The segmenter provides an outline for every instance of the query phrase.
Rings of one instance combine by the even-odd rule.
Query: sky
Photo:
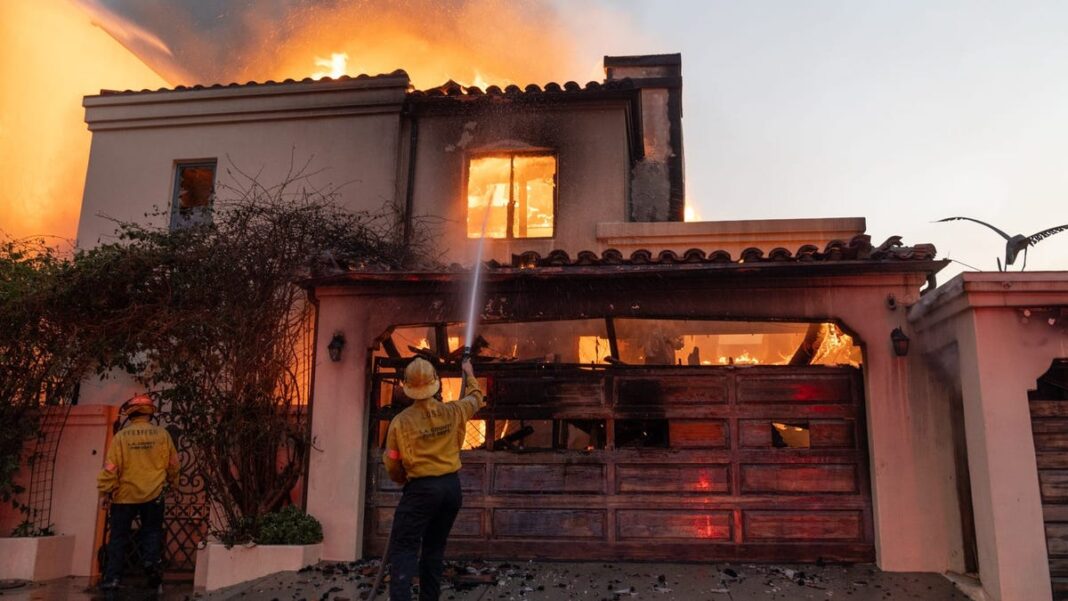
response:
[[[897,1],[893,2],[772,0],[647,2],[631,1],[606,3],[621,12],[627,25],[645,35],[634,39],[612,40],[617,23],[607,23],[585,39],[606,45],[605,53],[682,52],[684,82],[684,131],[688,199],[704,220],[844,216],[866,216],[869,234],[879,241],[890,235],[903,235],[906,243],[933,242],[942,255],[985,270],[996,269],[995,258],[1004,254],[1004,243],[997,234],[972,222],[930,223],[939,218],[962,215],[984,220],[1011,234],[1031,234],[1068,221],[1068,2]],[[1068,269],[1067,232],[1039,243],[1029,252],[1028,269]],[[966,268],[956,263],[942,277]]]
[[[61,96],[72,137],[81,140],[78,152],[50,151],[71,173],[65,215],[76,209],[89,139],[80,120],[79,97],[99,89],[197,82],[264,80],[311,70],[312,56],[346,47],[354,65],[377,73],[446,55],[454,64],[469,53],[477,75],[507,77],[512,65],[530,82],[599,79],[602,55],[681,52],[684,81],[684,133],[688,202],[703,220],[863,216],[876,244],[891,235],[902,235],[906,243],[934,242],[942,256],[960,261],[942,273],[942,280],[968,265],[991,271],[1005,246],[998,234],[972,223],[930,223],[942,217],[964,215],[987,221],[1012,234],[1031,234],[1068,220],[1068,2],[913,0],[882,2],[851,0],[401,0],[155,0],[0,0],[0,28],[7,27],[0,45],[0,80],[40,82],[78,80]],[[76,34],[113,54],[133,50],[151,69],[129,66],[126,80],[93,54],[76,50],[48,66],[35,65],[59,36],[27,36],[25,30],[46,31],[59,14],[84,25]],[[17,135],[30,122],[18,113],[42,105],[19,87],[0,89],[0,117],[0,165],[16,165],[13,174],[27,178],[18,161],[28,144]],[[1030,249],[1028,269],[1068,269],[1067,231]],[[394,55],[369,56],[382,48],[367,36],[385,29],[408,30]],[[0,190],[0,230],[14,205],[32,213],[40,195],[13,196]],[[107,26],[110,38],[91,23]]]

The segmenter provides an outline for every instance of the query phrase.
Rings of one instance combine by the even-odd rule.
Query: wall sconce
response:
[[[910,343],[910,339],[899,326],[893,330],[890,337],[895,355],[902,358],[908,354]]]
[[[345,343],[345,338],[342,332],[335,332],[330,342],[327,346],[328,353],[331,361],[338,362],[341,360],[341,353]]]

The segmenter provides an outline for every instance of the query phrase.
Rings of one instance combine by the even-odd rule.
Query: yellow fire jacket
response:
[[[132,504],[149,502],[159,497],[166,481],[173,487],[177,486],[180,467],[177,453],[170,435],[165,429],[150,422],[147,416],[133,417],[130,423],[115,435],[107,451],[104,469],[98,475],[98,488],[100,492],[111,495],[113,503]]]
[[[466,423],[484,404],[484,394],[475,378],[467,377],[466,382],[467,395],[462,399],[444,403],[433,398],[416,401],[393,419],[388,429],[385,452],[383,459],[390,478],[394,481],[403,484],[409,479],[430,476],[437,476],[456,472],[461,468],[460,451],[466,432]]]

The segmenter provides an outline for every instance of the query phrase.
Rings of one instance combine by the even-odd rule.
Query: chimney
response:
[[[643,158],[632,166],[628,217],[630,221],[683,221],[685,204],[684,165],[682,130],[682,95],[681,54],[672,54],[604,57],[606,80],[630,79],[639,90],[641,111],[639,119],[643,143]]]

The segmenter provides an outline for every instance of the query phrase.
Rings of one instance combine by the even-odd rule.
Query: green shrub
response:
[[[269,545],[306,545],[320,543],[323,539],[322,526],[317,519],[294,506],[288,506],[279,511],[263,515],[259,522],[255,539],[256,544]]]

